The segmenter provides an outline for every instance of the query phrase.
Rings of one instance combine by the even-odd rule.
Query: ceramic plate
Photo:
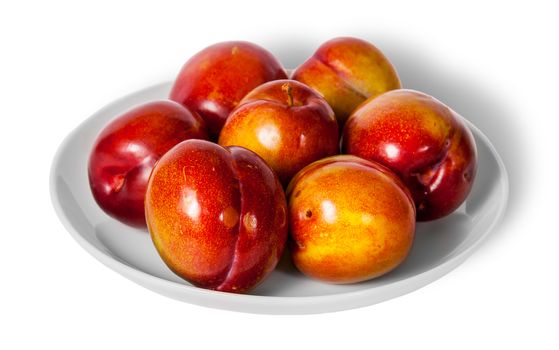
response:
[[[108,121],[122,112],[140,103],[167,97],[172,83],[162,83],[137,92],[115,101],[93,115],[68,135],[59,148],[52,165],[50,188],[54,208],[66,228],[82,247],[105,265],[144,287],[172,298],[208,307],[255,313],[284,314],[300,314],[336,311],[369,305],[399,296],[417,289],[441,277],[463,262],[492,230],[502,217],[506,206],[508,194],[508,179],[503,163],[488,139],[472,123],[468,124],[475,137],[479,155],[478,173],[473,190],[465,203],[453,214],[443,219],[427,223],[419,223],[413,248],[409,256],[403,264],[385,276],[370,281],[348,285],[331,285],[312,280],[297,272],[288,259],[284,258],[273,273],[249,295],[240,295],[206,290],[195,287],[173,274],[161,260],[151,242],[148,232],[129,227],[109,217],[96,205],[89,188],[87,176],[87,160],[94,141],[99,132]]]

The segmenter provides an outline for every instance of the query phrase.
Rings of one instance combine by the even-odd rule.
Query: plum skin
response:
[[[175,145],[182,141],[193,138],[200,139],[207,139],[208,135],[203,120],[197,115],[178,103],[167,100],[161,100],[142,104],[131,109],[111,120],[102,130],[98,136],[91,151],[88,162],[88,178],[93,197],[101,209],[114,218],[133,227],[145,228],[144,199],[149,176],[155,164],[161,156]]]
[[[287,235],[287,211],[285,195],[276,175],[258,155],[241,147],[223,147],[203,140],[188,140],[177,145],[161,158],[151,175],[146,196],[145,211],[151,238],[162,259],[174,273],[198,287],[220,291],[239,293],[246,293],[264,280],[275,267],[283,252]]]
[[[341,129],[350,115],[356,107],[367,99],[393,89],[399,89],[401,85],[398,75],[394,67],[385,55],[375,46],[364,40],[351,37],[339,37],[327,41],[320,46],[309,59],[295,69],[292,75],[293,79],[303,82],[319,92],[328,102],[334,111]]]
[[[404,182],[412,193],[417,209],[417,219],[421,221],[434,220],[448,215],[458,208],[466,199],[473,185],[477,170],[477,151],[473,135],[459,115],[447,106],[431,96],[414,90],[401,89],[387,92],[364,102],[353,113],[348,120],[343,131],[342,142],[343,152],[381,163],[396,173]]]
[[[184,64],[173,85],[169,98],[182,104],[199,114],[205,121],[212,139],[216,140],[229,114],[237,105],[244,96],[254,88],[268,81],[287,78],[287,74],[278,60],[267,50],[255,44],[244,41],[230,41],[214,44],[204,49],[193,56]]]
[[[325,100],[315,91],[302,83],[292,80],[278,80],[263,84],[250,92],[229,116],[221,132],[219,139],[219,144],[224,146],[235,145],[242,146],[253,151],[262,157],[274,170],[282,183],[286,186],[294,175],[305,166],[319,159],[337,154],[339,150],[339,138],[338,127],[334,113]]]
[[[289,246],[293,262],[297,268],[307,276],[329,283],[342,284],[359,282],[382,276],[397,267],[404,261],[412,247],[415,234],[415,208],[409,191],[396,175],[380,164],[349,155],[339,155],[320,160],[309,165],[299,172],[290,183],[287,191],[290,228]]]

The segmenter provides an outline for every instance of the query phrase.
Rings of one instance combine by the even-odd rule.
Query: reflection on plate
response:
[[[92,255],[109,267],[141,285],[169,297],[204,306],[255,313],[288,314],[319,313],[346,309],[369,305],[413,291],[443,276],[465,260],[501,219],[506,206],[508,193],[508,179],[503,163],[488,139],[474,126],[468,123],[475,137],[478,150],[478,173],[474,187],[466,202],[453,214],[441,220],[418,224],[415,242],[411,254],[403,264],[389,274],[370,281],[349,285],[329,285],[305,277],[295,270],[286,256],[269,278],[248,295],[240,295],[205,290],[193,286],[173,274],[160,259],[147,232],[129,227],[110,218],[98,208],[90,192],[87,177],[87,159],[93,143],[98,133],[108,121],[125,110],[143,102],[167,97],[172,83],[164,83],[146,89],[117,100],[93,115],[72,132],[63,142],[53,162],[50,183],[52,200],[57,213],[69,232]]]

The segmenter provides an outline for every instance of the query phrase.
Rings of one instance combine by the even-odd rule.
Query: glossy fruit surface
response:
[[[195,55],[186,62],[176,79],[170,95],[171,99],[184,105],[200,114],[205,121],[212,137],[217,138],[222,127],[232,109],[236,107],[243,97],[254,88],[268,81],[287,78],[285,71],[277,59],[270,52],[259,46],[245,41],[232,41],[215,44],[204,49]]]
[[[349,116],[357,106],[371,96],[375,96],[387,91],[400,88],[401,84],[395,69],[390,62],[379,49],[370,43],[360,39],[348,37],[343,37],[330,40],[321,45],[313,55],[293,72],[292,78],[306,84],[320,92],[332,107],[338,119],[341,128]]]
[[[254,153],[241,147],[224,148],[216,144],[199,140],[190,140],[179,144],[162,157],[154,169],[150,180],[146,197],[146,217],[153,242],[164,262],[178,275],[197,286],[215,290],[240,293],[248,291],[262,281],[275,267],[283,251],[287,234],[286,200],[282,187],[274,173],[261,158]]]
[[[305,166],[318,159],[337,154],[339,146],[338,128],[334,114],[332,110],[324,99],[316,92],[302,83],[291,80],[278,80],[263,84],[250,92],[230,115],[220,135],[219,144],[224,146],[233,145],[242,146],[253,151],[262,157],[276,172],[282,183],[286,185],[293,176]]]
[[[397,173],[411,191],[417,208],[418,220],[433,220],[447,215],[460,206],[470,192],[476,173],[477,154],[474,140],[470,131],[459,116],[440,101],[423,93],[411,90],[394,90],[369,100],[358,108],[347,121],[343,135],[343,148],[345,152],[381,163]]]
[[[301,271],[308,276],[331,283],[350,283],[362,281],[380,276],[395,268],[405,259],[412,246],[415,232],[415,210],[410,194],[398,177],[381,165],[348,155],[340,155],[319,160],[306,167],[293,178],[287,190],[290,225],[290,248],[294,264]]]
[[[89,158],[88,169],[89,181],[92,193],[97,203],[106,213],[127,224],[138,227],[145,227],[144,200],[148,179],[154,165],[161,156],[179,142],[193,138],[204,139],[208,138],[203,120],[198,116],[176,102],[165,100],[161,100],[141,105],[128,111],[112,120],[101,132],[97,138]]]

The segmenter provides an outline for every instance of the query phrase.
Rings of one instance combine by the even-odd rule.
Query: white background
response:
[[[456,6],[447,2],[345,1],[325,2],[283,0],[251,4],[233,1],[223,4],[200,1],[182,4],[99,1],[88,4],[20,1],[0,4],[0,141],[2,156],[0,179],[1,232],[0,269],[0,348],[100,348],[152,349],[209,347],[274,349],[279,348],[445,348],[558,348],[559,279],[558,179],[559,55],[557,10],[533,0],[523,5],[468,1]],[[65,135],[102,106],[123,95],[164,80],[172,79],[189,56],[213,42],[242,38],[262,45],[274,52],[287,68],[297,66],[323,41],[339,35],[359,36],[376,44],[393,61],[406,87],[422,90],[437,97],[475,123],[490,138],[505,161],[511,180],[510,204],[503,222],[464,264],[441,279],[413,293],[374,306],[336,313],[305,316],[264,316],[208,309],[172,300],[149,291],[108,269],[80,248],[59,222],[50,203],[48,185],[49,167],[56,150]]]

